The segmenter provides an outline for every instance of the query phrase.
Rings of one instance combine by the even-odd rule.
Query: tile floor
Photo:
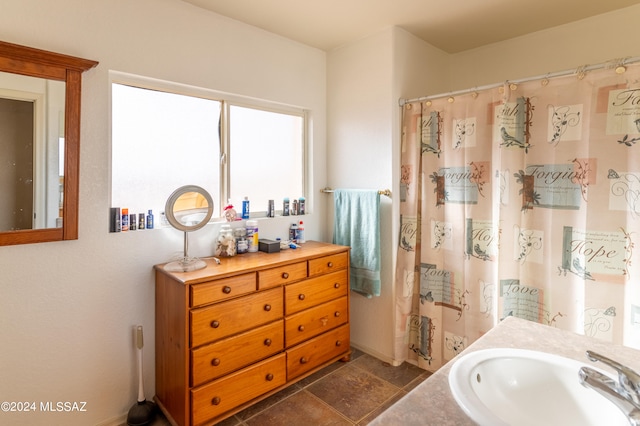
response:
[[[319,425],[334,426],[362,426],[367,424],[387,408],[428,377],[431,374],[407,363],[394,367],[360,351],[353,349],[351,362],[337,362],[231,417],[217,425],[222,426],[281,426],[299,425],[314,426]],[[161,414],[152,426],[164,426],[170,424]]]

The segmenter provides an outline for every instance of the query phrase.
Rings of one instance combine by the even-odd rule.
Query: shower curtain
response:
[[[640,235],[640,65],[620,65],[561,77],[545,78],[518,84],[508,83],[491,89],[403,105],[402,117],[400,233],[396,274],[396,328],[395,360],[411,360],[426,370],[434,371],[509,315],[628,346],[640,348],[640,260],[634,246]]]

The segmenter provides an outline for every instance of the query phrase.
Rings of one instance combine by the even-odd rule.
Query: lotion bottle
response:
[[[153,229],[154,227],[154,217],[152,211],[153,210],[148,210],[148,212],[146,220],[146,228],[149,229]]]

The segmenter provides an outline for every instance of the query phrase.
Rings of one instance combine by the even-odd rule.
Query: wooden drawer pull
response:
[[[342,344],[343,343],[339,340],[337,340],[335,344],[337,346],[341,346]]]
[[[223,293],[227,294],[231,293],[231,287],[227,286],[224,286],[222,292],[223,290]]]
[[[341,313],[339,312],[341,311],[336,311],[334,314],[335,317],[339,317]]]
[[[269,373],[268,373],[265,378],[266,378],[267,381],[272,381],[274,377],[273,374]]]
[[[298,328],[298,330],[302,332],[302,330],[303,332],[305,328],[304,325],[300,325]]]
[[[215,320],[212,320],[210,324],[212,328],[218,328],[220,324],[219,321]]]
[[[272,340],[268,338],[264,340],[264,345],[267,346],[271,346],[272,342]]]
[[[302,301],[303,300],[305,299],[305,295],[303,294],[299,294],[298,299]]]
[[[282,273],[282,277],[283,279],[287,279],[289,278],[289,274],[287,272],[283,272],[285,273]]]
[[[221,401],[220,397],[214,397],[211,401],[212,405],[219,405]]]
[[[334,288],[337,289],[340,287],[340,283],[336,283],[338,282],[334,283]]]
[[[330,269],[331,268],[333,267],[333,263],[332,262],[328,262],[327,265]]]
[[[300,360],[301,365],[302,364],[306,364],[308,361],[306,357],[302,357]]]
[[[212,358],[211,364],[214,366],[219,366],[220,364],[220,359],[218,358],[214,358],[213,360]]]
[[[272,307],[271,306],[270,304],[265,304],[264,309],[264,310],[268,312],[269,311],[270,311]]]

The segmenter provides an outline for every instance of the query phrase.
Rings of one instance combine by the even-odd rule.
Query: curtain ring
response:
[[[548,85],[549,84],[548,73],[541,81],[541,85],[544,87]]]
[[[577,68],[576,72],[578,80],[581,80],[585,78],[586,74],[586,69],[588,65],[584,65]]]
[[[450,103],[453,103],[455,100],[453,96],[449,96],[451,97],[448,97],[447,101]]]
[[[432,101],[431,100],[428,100],[428,102],[427,100],[425,104],[428,108],[429,107],[432,105]]]

